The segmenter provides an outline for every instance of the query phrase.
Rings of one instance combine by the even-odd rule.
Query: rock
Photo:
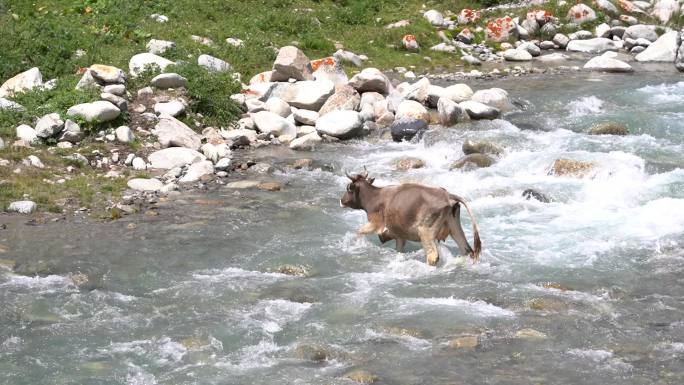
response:
[[[529,306],[531,310],[534,310],[548,312],[560,312],[566,310],[568,306],[565,302],[556,299],[550,298],[536,298],[529,301]]]
[[[176,64],[169,60],[151,53],[141,53],[135,55],[130,59],[129,64],[129,71],[132,76],[136,77],[150,68],[158,68],[162,73],[169,65]]]
[[[180,75],[175,73],[166,73],[155,76],[152,80],[150,84],[155,87],[160,89],[179,88],[187,88],[187,79]]]
[[[238,38],[237,38],[230,37],[225,40],[227,44],[235,48],[243,48],[244,46],[244,41]]]
[[[37,205],[35,202],[27,200],[22,201],[17,201],[11,202],[7,209],[8,212],[16,212],[22,214],[30,214],[36,211]]]
[[[106,93],[112,94],[118,96],[124,96],[126,92],[125,85],[121,84],[111,84],[104,87],[103,92]]]
[[[388,78],[379,70],[375,68],[365,68],[364,70],[352,77],[349,81],[349,85],[356,89],[359,93],[370,92],[377,92],[383,95],[387,95],[391,86]]]
[[[469,100],[473,95],[473,91],[468,85],[461,83],[457,84],[454,84],[445,88],[445,96],[454,102],[458,103]]]
[[[611,37],[610,31],[611,27],[607,24],[606,23],[602,23],[595,28],[595,33],[596,37],[600,37],[609,38]]]
[[[27,91],[43,85],[42,76],[38,67],[34,67],[11,78],[3,83],[0,87],[0,97],[10,97],[19,92]]]
[[[292,122],[270,111],[261,111],[251,115],[252,118],[256,126],[260,132],[271,134],[275,137],[283,135],[289,135],[296,136],[296,128]]]
[[[589,162],[585,162],[568,159],[556,159],[551,167],[551,169],[548,174],[555,176],[565,176],[581,178],[588,175],[589,172],[594,168],[594,164]]]
[[[476,10],[465,8],[459,12],[457,19],[458,24],[473,24],[481,19],[481,12],[478,10]]]
[[[266,102],[263,107],[268,111],[272,112],[284,118],[288,117],[292,113],[291,108],[285,101],[277,97],[270,97]]]
[[[118,68],[117,67],[99,64],[92,64],[89,68],[91,75],[97,80],[102,83],[107,84],[122,84],[125,82],[126,78],[124,71]]]
[[[333,55],[334,58],[341,62],[347,62],[352,64],[357,67],[361,67],[363,65],[363,61],[361,57],[352,52],[339,49]]]
[[[303,159],[298,159],[292,164],[292,168],[297,169],[305,169],[309,170],[312,169],[313,165],[313,160],[311,159],[305,158]]]
[[[131,189],[138,191],[150,191],[152,192],[161,190],[164,186],[162,182],[156,179],[139,178],[135,178],[127,181],[127,186]]]
[[[591,59],[584,65],[584,69],[600,71],[611,72],[632,72],[633,68],[628,64],[620,60],[607,57],[603,56],[598,56]]]
[[[135,138],[131,130],[128,126],[119,126],[115,131],[116,138],[118,142],[124,143],[128,143],[132,142]]]
[[[535,59],[542,62],[556,62],[568,60],[571,58],[567,55],[566,55],[559,53],[551,53],[553,54],[544,55],[537,58]]]
[[[439,99],[437,107],[438,112],[439,116],[440,124],[449,127],[461,122],[470,120],[467,112],[463,109],[454,101],[447,97],[443,97]]]
[[[627,29],[623,26],[612,26],[610,31],[610,35],[611,35],[614,37],[622,38],[623,37],[626,30]]]
[[[618,50],[622,46],[615,41],[605,38],[592,38],[594,39],[582,40],[573,40],[568,43],[566,49],[567,51],[571,51],[589,53],[602,53],[606,51],[614,50]]]
[[[117,107],[120,111],[122,111],[126,112],[128,109],[128,104],[127,100],[123,98],[113,94],[107,93],[101,93],[100,98],[104,101],[110,102],[111,103]]]
[[[36,124],[35,129],[36,136],[43,139],[46,139],[54,136],[61,131],[64,126],[64,122],[60,118],[59,114],[55,113],[45,115],[40,118]]]
[[[605,122],[596,124],[588,130],[588,134],[593,135],[629,135],[629,130],[624,124],[615,122]]]
[[[296,347],[294,352],[296,357],[301,360],[309,361],[314,362],[320,362],[325,361],[332,358],[331,355],[325,347],[317,345],[301,344]],[[298,274],[289,274],[286,272],[284,273],[279,270],[278,273],[284,274],[302,276]],[[293,266],[291,267],[298,268],[297,266]],[[289,265],[283,267],[290,267]]]
[[[430,119],[429,114],[426,108],[421,104],[415,101],[411,100],[404,100],[398,105],[396,112],[396,119],[416,119],[423,120],[429,123]]]
[[[401,20],[394,23],[389,24],[385,26],[385,29],[390,29],[406,27],[406,26],[410,25],[410,20]]]
[[[550,202],[549,198],[545,195],[535,190],[531,189],[527,189],[523,191],[522,196],[524,198],[527,200],[535,199],[543,203],[548,203]]]
[[[198,181],[203,177],[214,173],[214,167],[212,162],[208,160],[196,162],[191,164],[188,169],[184,176],[179,179],[179,183],[190,183]]]
[[[406,157],[398,160],[394,162],[395,169],[401,171],[407,171],[411,169],[416,169],[421,168],[425,166],[425,162],[421,159],[413,157]]]
[[[542,340],[548,338],[546,334],[533,329],[527,328],[519,330],[515,333],[515,337],[520,339],[533,340]]]
[[[83,119],[88,122],[104,123],[114,120],[121,114],[121,110],[111,103],[107,101],[95,101],[97,102],[79,104],[71,107],[67,111],[67,115],[73,117],[78,117]]]
[[[526,51],[533,57],[537,57],[541,55],[541,51],[540,47],[535,44],[531,42],[524,42],[516,49]]]
[[[676,61],[675,62],[675,66],[680,72],[684,72],[684,44],[680,44]]]
[[[167,16],[155,13],[155,14],[150,15],[150,18],[154,20],[159,23],[165,23],[169,21],[169,19]]]
[[[83,74],[83,75],[74,89],[81,90],[94,88],[98,89],[102,88],[103,85],[98,82],[92,75],[92,73],[88,68]]]
[[[336,88],[335,93],[329,97],[319,111],[319,115],[323,116],[330,112],[340,110],[357,110],[359,106],[361,97],[357,91],[352,87],[348,85],[344,85]]]
[[[504,42],[515,36],[517,31],[517,25],[510,16],[506,16],[504,17],[495,19],[495,20],[488,22],[485,28],[485,36],[487,40],[495,42]]]
[[[470,29],[466,28],[465,28],[456,36],[456,40],[465,44],[471,44],[475,41],[475,36]]]
[[[532,61],[532,55],[528,51],[521,49],[509,49],[503,52],[503,56],[505,60],[518,62],[519,61]]]
[[[199,56],[197,61],[198,65],[203,67],[209,71],[218,72],[227,72],[232,70],[232,66],[228,63],[223,60],[206,54],[203,54]]]
[[[282,188],[282,184],[281,184],[277,182],[264,182],[257,185],[258,189],[266,191],[273,191],[271,192],[280,191]]]
[[[292,113],[295,121],[304,125],[314,125],[320,116],[318,112],[303,109],[299,109]]]
[[[485,154],[479,153],[474,153],[472,154],[466,155],[455,162],[450,166],[450,170],[451,169],[459,168],[457,169],[474,167],[477,168],[485,168],[490,166],[494,163],[494,159],[489,156]]]
[[[635,59],[640,62],[674,62],[677,56],[677,52],[679,47],[679,32],[675,31],[665,33],[650,45],[642,52],[636,55]]]
[[[196,150],[200,148],[201,142],[201,136],[195,132],[182,122],[169,115],[161,115],[158,122],[152,132],[157,137],[162,148],[173,147],[184,147]]]
[[[465,336],[459,337],[454,339],[449,342],[449,346],[454,349],[470,349],[475,348],[479,345],[479,341],[478,336]]]
[[[142,171],[147,169],[147,166],[145,162],[142,158],[138,157],[135,157],[131,163],[131,167],[132,166],[134,170]]]
[[[553,41],[544,41],[540,42],[539,48],[542,50],[547,50],[552,49],[556,47],[555,43],[551,42]]]
[[[652,42],[656,41],[658,38],[658,36],[654,26],[650,25],[638,24],[626,28],[623,35],[623,39],[631,38],[632,39],[644,38]]]
[[[329,97],[334,93],[335,85],[331,81],[325,80],[319,80],[315,81],[301,81],[294,83],[278,83],[269,91],[268,91],[263,99],[267,100],[272,97],[279,97],[290,105],[297,108],[301,108],[309,110],[319,111]]]
[[[348,78],[341,63],[341,59],[337,59],[336,57],[326,57],[328,58],[319,59],[309,62],[313,71],[313,76],[315,80],[327,80],[332,82],[336,86],[346,85],[348,82]],[[355,54],[345,51],[341,51],[338,56],[343,54],[348,59],[352,58],[348,55],[353,55]],[[359,56],[358,60],[362,60]]]
[[[237,145],[248,145],[257,141],[257,135],[256,131],[249,129],[242,128],[226,131],[222,131],[221,136],[225,139],[230,141]]]
[[[407,51],[412,52],[418,52],[420,49],[420,47],[415,36],[411,34],[407,34],[402,37],[402,44]]]
[[[552,40],[553,42],[561,48],[565,49],[570,41],[570,39],[565,35],[560,33],[556,33],[558,34],[555,34]]]
[[[440,98],[446,97],[446,89],[440,86],[430,85],[427,91],[427,98],[426,102],[427,106],[432,108],[436,108]]]
[[[59,136],[59,141],[64,141],[72,143],[76,143],[83,139],[84,135],[79,125],[71,120],[67,119],[64,125],[64,129],[62,131]]]
[[[616,16],[620,13],[619,12],[617,8],[608,0],[594,0],[593,2],[599,10],[600,10],[609,15]]]
[[[642,52],[645,51],[646,48],[642,46],[635,46],[628,52],[633,55],[637,55]]]
[[[423,17],[434,26],[440,27],[443,26],[444,22],[444,18],[442,14],[438,11],[433,9],[434,10],[429,10],[424,13]]]
[[[596,14],[594,10],[584,4],[580,3],[573,6],[569,9],[567,16],[570,22],[578,25],[583,23],[592,21],[596,19]]]
[[[262,183],[258,181],[248,180],[242,180],[244,181],[239,181],[233,182],[226,184],[226,188],[235,189],[246,189],[255,188]]]
[[[556,35],[557,33],[557,27],[552,23],[550,22],[543,25],[540,30],[540,35],[545,38],[550,38]]]
[[[412,84],[405,90],[404,96],[406,99],[416,101],[422,104],[426,103],[428,97],[428,93],[430,85],[430,80],[424,77]]]
[[[464,141],[462,146],[462,150],[465,155],[476,154],[488,154],[499,155],[504,151],[500,147],[487,141],[474,142],[474,141],[468,139]]]
[[[160,55],[165,53],[166,51],[177,48],[175,42],[171,41],[161,40],[156,39],[152,39],[147,43],[146,48],[148,52],[156,55]]]
[[[299,48],[292,46],[285,46],[280,49],[272,67],[271,81],[287,81],[291,78],[298,80],[313,80],[312,70],[309,59],[306,56]]]
[[[222,171],[228,171],[232,163],[230,158],[225,157],[220,159],[216,162],[214,166],[215,170]]]
[[[501,112],[498,108],[492,107],[482,103],[475,101],[466,101],[459,103],[459,106],[466,111],[471,119],[495,119],[500,116]]]
[[[320,117],[316,122],[316,129],[319,135],[326,135],[340,139],[349,139],[360,135],[363,123],[359,113],[355,111],[345,110],[340,110],[334,111]]]
[[[654,5],[651,15],[659,20],[664,25],[668,23],[672,18],[672,16],[680,12],[680,3],[676,0],[657,0]]]
[[[258,84],[267,84],[272,82],[271,80],[271,76],[273,71],[266,71],[257,74],[253,76],[250,80],[249,84],[251,85]]]
[[[643,38],[639,38],[634,41],[634,43],[635,45],[640,46],[647,47],[651,45],[653,43],[648,40]],[[631,40],[630,38],[629,40]],[[661,37],[662,39],[662,36]]]
[[[313,132],[295,139],[290,142],[289,147],[294,150],[313,150],[320,142],[321,144],[322,139],[317,132]]]
[[[428,127],[428,122],[425,120],[408,117],[397,119],[390,125],[390,132],[393,140],[398,142],[404,140],[410,140],[418,135],[419,137]]]
[[[520,26],[525,29],[528,33],[533,35],[537,33],[539,31],[540,27],[539,23],[534,19],[529,19],[530,18],[523,20],[523,21]]]
[[[211,139],[206,143],[202,145],[201,150],[205,157],[213,162],[217,162],[221,158],[228,157],[231,153],[230,149],[223,139],[214,138],[216,139]]]
[[[502,112],[507,112],[513,110],[514,108],[513,104],[510,102],[507,91],[500,88],[492,88],[488,89],[479,90],[473,94],[470,100],[476,102],[482,103],[492,107],[496,108]]]
[[[176,117],[185,114],[185,105],[181,101],[175,100],[167,102],[160,102],[155,104],[154,109],[155,113],[159,115],[167,115],[172,117]]]
[[[362,384],[371,384],[377,381],[378,377],[374,375],[370,372],[366,370],[358,369],[354,369],[344,374],[343,377],[355,382]]]
[[[257,113],[255,112],[265,111],[265,103],[262,101],[258,99],[252,98],[245,100],[245,104],[247,108],[247,111],[251,113]]]
[[[29,155],[23,162],[25,165],[37,168],[45,168],[45,166],[42,162],[37,156],[33,155]]]
[[[431,51],[448,53],[452,53],[456,52],[456,47],[447,43],[443,42],[438,44],[431,47],[430,48]]]
[[[0,97],[0,111],[4,110],[9,111],[24,111],[25,109],[24,107],[17,103],[7,99]]]

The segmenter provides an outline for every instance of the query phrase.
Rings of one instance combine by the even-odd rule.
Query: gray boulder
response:
[[[298,80],[313,80],[312,70],[309,59],[306,56],[299,48],[292,46],[285,46],[280,49],[272,68],[271,81],[286,81],[291,78]]]
[[[375,68],[366,68],[359,73],[353,76],[349,81],[349,85],[355,88],[359,93],[368,92],[377,92],[383,95],[387,95],[391,86],[389,79],[379,70]]]
[[[632,72],[633,68],[628,64],[620,60],[604,56],[598,56],[591,59],[585,64],[583,68],[589,70],[608,72]]]
[[[290,135],[296,138],[296,128],[292,122],[275,113],[268,111],[261,111],[251,115],[252,118],[256,126],[260,132],[271,134],[275,137],[283,135]]]
[[[355,111],[345,110],[338,110],[336,111],[332,111],[322,116],[317,120],[315,125],[317,132],[321,135],[326,135],[341,139],[349,139],[358,136],[361,132],[363,125],[363,121],[359,113]]]
[[[335,85],[331,81],[325,80],[319,80],[317,81],[301,81],[294,83],[276,83],[265,95],[263,100],[267,100],[272,97],[278,97],[286,102],[291,106],[304,109],[318,111],[335,91]]]
[[[205,156],[197,151],[189,148],[177,147],[171,147],[151,153],[148,158],[152,168],[161,169],[172,169],[176,167],[180,167],[197,162],[206,160]]]
[[[203,54],[198,57],[198,65],[199,65],[210,71],[219,72],[227,72],[232,70],[232,66],[224,60],[209,55]]]
[[[502,112],[498,109],[476,101],[465,101],[460,103],[459,102],[459,106],[466,111],[471,119],[495,119],[499,117]]]
[[[152,39],[147,43],[146,48],[148,52],[156,55],[160,55],[171,49],[174,49],[176,46],[175,42],[171,41],[161,40],[156,39]]]
[[[606,38],[592,38],[594,39],[582,40],[573,40],[568,43],[566,49],[568,51],[580,52],[589,53],[602,53],[606,51],[613,51],[617,50],[622,47],[622,44]]]
[[[187,79],[180,75],[175,73],[166,73],[155,76],[151,81],[151,85],[157,88],[163,89],[176,88],[187,88]]]
[[[97,102],[79,104],[71,107],[67,110],[67,115],[73,117],[79,117],[88,122],[95,122],[100,123],[112,121],[119,117],[121,110],[116,106],[110,102],[106,101],[95,101]]]
[[[463,109],[457,103],[446,97],[438,99],[437,107],[440,123],[444,126],[451,126],[461,122],[469,120],[469,116],[467,112]]]
[[[182,122],[169,115],[161,115],[158,122],[152,132],[152,133],[158,137],[158,140],[162,148],[173,147],[183,147],[195,150],[199,149],[201,145],[201,136],[195,132]]]
[[[674,62],[677,57],[677,52],[679,48],[679,32],[675,31],[671,31],[664,34],[651,44],[642,52],[636,55],[635,59],[640,62]]]
[[[623,39],[631,38],[635,40],[639,38],[644,38],[652,42],[657,41],[658,37],[655,26],[651,25],[638,24],[629,27],[624,31]]]
[[[68,119],[64,122],[64,128],[60,134],[58,141],[63,142],[76,143],[82,140],[85,135],[78,124]]]
[[[57,113],[52,113],[44,116],[40,118],[36,124],[35,129],[36,134],[39,138],[46,139],[54,136],[61,131],[64,126],[64,122]]]

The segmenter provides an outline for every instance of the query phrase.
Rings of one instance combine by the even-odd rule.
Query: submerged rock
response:
[[[421,168],[425,166],[425,162],[421,159],[413,157],[407,157],[397,160],[395,163],[395,169],[402,171],[407,171],[413,169]]]
[[[487,141],[483,141],[475,142],[467,138],[462,145],[462,150],[465,155],[476,154],[476,153],[485,154],[489,154],[498,155],[502,153],[503,149],[496,145],[492,143]]]
[[[565,176],[582,178],[588,175],[590,171],[594,168],[594,164],[590,162],[586,162],[568,159],[556,159],[552,165],[550,170],[548,174],[555,176]]]
[[[354,369],[344,374],[343,377],[351,380],[358,383],[363,384],[371,384],[378,380],[378,377],[366,370],[360,369]]]
[[[539,201],[543,203],[549,203],[550,201],[548,197],[542,193],[532,189],[527,189],[522,192],[522,197],[528,200],[534,199]]]
[[[519,330],[515,333],[515,337],[520,339],[533,340],[542,340],[548,338],[546,334],[542,332],[530,328],[526,328],[524,329]]]
[[[391,135],[393,140],[398,142],[404,140],[410,140],[416,136],[422,134],[428,127],[427,121],[420,119],[405,118],[403,119],[397,119],[391,124],[390,129]]]
[[[307,266],[297,265],[281,265],[277,270],[278,273],[287,275],[303,277],[309,277],[311,274],[310,270]]]
[[[615,122],[605,122],[596,124],[589,129],[588,134],[593,135],[629,135],[629,130],[624,124]]]
[[[470,154],[463,157],[458,160],[451,165],[449,169],[462,168],[468,166],[478,168],[485,168],[490,166],[494,163],[494,159],[485,154],[477,153],[473,153],[475,154]]]
[[[479,340],[478,336],[463,336],[454,339],[449,342],[449,347],[456,349],[469,349],[476,348],[479,344]]]
[[[332,355],[328,348],[321,345],[309,344],[300,344],[294,349],[294,354],[297,359],[314,362],[320,362],[325,361],[331,359]]]

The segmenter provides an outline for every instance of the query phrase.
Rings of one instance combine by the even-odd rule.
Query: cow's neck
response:
[[[382,203],[379,198],[381,188],[376,187],[369,184],[363,184],[359,192],[359,196],[363,210],[368,214],[376,213],[382,209]]]

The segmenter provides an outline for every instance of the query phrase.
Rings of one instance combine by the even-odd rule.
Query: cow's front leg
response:
[[[439,259],[439,254],[438,249],[435,243],[435,239],[433,233],[428,228],[423,230],[419,230],[419,234],[422,245],[426,253],[426,258],[428,265],[434,266],[438,263]]]
[[[406,240],[398,238],[396,238],[396,249],[399,253],[403,253],[406,241]]]
[[[377,226],[371,222],[369,222],[365,224],[357,231],[357,235],[360,237],[365,235],[372,234],[376,232],[376,228]]]

